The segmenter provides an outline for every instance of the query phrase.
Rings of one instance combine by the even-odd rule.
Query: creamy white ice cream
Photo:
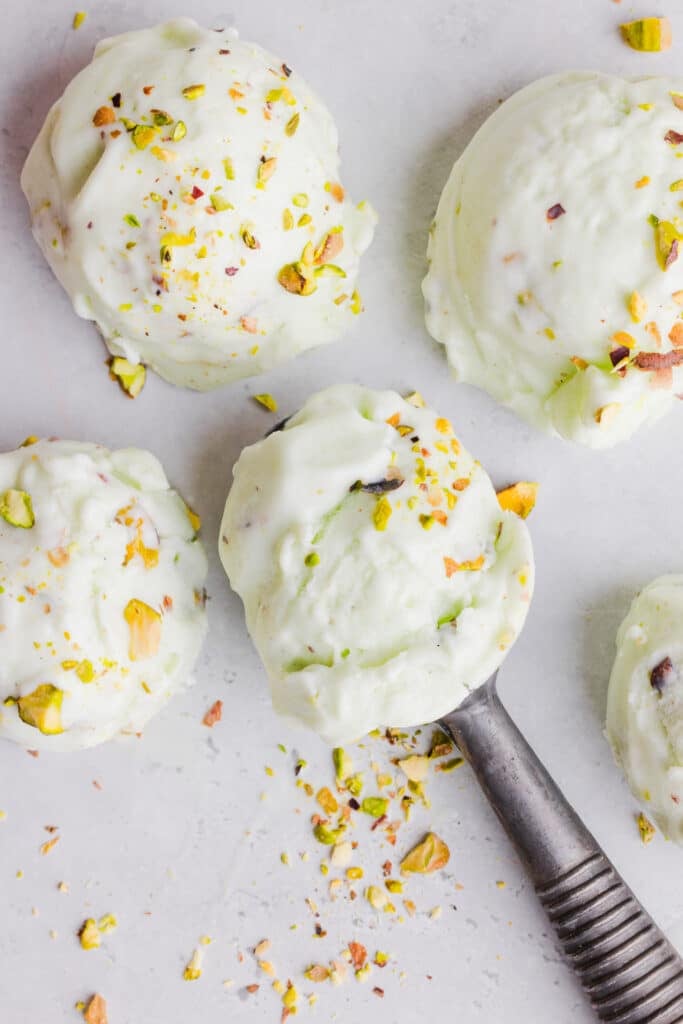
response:
[[[367,204],[352,205],[340,184],[337,131],[329,112],[298,73],[256,45],[238,40],[235,30],[207,31],[188,19],[105,39],[97,46],[93,61],[74,78],[49,114],[23,169],[22,185],[30,206],[35,237],[79,315],[95,321],[112,353],[149,365],[173,383],[201,389],[258,373],[309,348],[339,337],[362,308],[356,285],[360,255],[371,242],[376,216]]]
[[[206,630],[203,587],[208,564],[198,535],[199,518],[170,487],[160,463],[149,452],[133,449],[111,452],[99,446],[67,441],[39,441],[0,456],[0,735],[32,748],[71,750],[96,745],[120,732],[137,733],[172,694],[187,683]]]
[[[683,575],[667,575],[654,580],[636,597],[618,632],[616,657],[609,685],[607,716],[607,732],[616,758],[623,770],[634,794],[645,806],[668,837],[683,844],[683,632]]]
[[[429,242],[430,269],[423,284],[428,330],[445,347],[456,378],[476,384],[544,430],[601,449],[629,437],[640,425],[664,415],[683,388],[683,248],[678,252],[683,235],[683,79],[653,78],[631,81],[594,73],[570,73],[542,79],[515,94],[488,119],[456,163],[441,198]]]
[[[249,630],[269,676],[274,706],[279,713],[302,721],[332,743],[356,739],[376,726],[405,726],[430,721],[454,707],[497,668],[522,627],[533,589],[533,557],[527,527],[514,513],[502,511],[487,473],[460,445],[448,420],[389,391],[379,392],[351,385],[334,387],[313,396],[283,429],[244,450],[237,463],[221,529],[220,554],[231,583],[244,602]]]

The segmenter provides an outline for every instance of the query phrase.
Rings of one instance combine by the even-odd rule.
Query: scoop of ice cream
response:
[[[389,391],[379,392],[356,386],[337,386],[313,396],[284,428],[243,451],[237,463],[221,529],[220,555],[231,583],[244,602],[249,630],[268,673],[275,710],[310,726],[332,744],[356,738],[377,726],[405,726],[430,721],[454,707],[497,668],[523,625],[533,588],[533,558],[527,527],[514,513],[502,510],[486,472],[460,445],[448,420]]]
[[[360,255],[371,242],[376,216],[367,204],[352,205],[340,183],[337,132],[330,114],[303,79],[279,59],[253,44],[239,41],[236,31],[206,31],[187,18],[101,41],[90,64],[78,74],[49,113],[24,167],[21,183],[30,205],[35,237],[79,315],[96,322],[112,354],[148,364],[171,382],[203,390],[260,372],[311,347],[338,338],[362,306],[355,288]]]
[[[629,437],[640,425],[664,415],[683,386],[683,260],[680,191],[683,187],[683,79],[652,78],[630,81],[594,73],[573,73],[542,79],[514,95],[488,119],[456,163],[441,198],[429,242],[430,269],[423,284],[428,330],[445,347],[456,378],[478,385],[543,430],[601,449]]]
[[[205,632],[203,585],[208,565],[197,535],[199,519],[170,487],[160,463],[148,452],[132,449],[111,452],[99,446],[66,441],[39,441],[0,456],[0,735],[32,748],[71,750],[95,745],[121,732],[138,732],[171,694],[186,684]]]
[[[615,755],[636,798],[644,803],[665,834],[679,843],[683,843],[683,631],[683,575],[667,575],[654,580],[635,599],[617,634],[617,653],[609,685],[607,715],[607,733]]]

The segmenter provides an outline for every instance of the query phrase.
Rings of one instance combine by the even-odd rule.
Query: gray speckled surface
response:
[[[621,44],[615,26],[633,13],[653,13],[646,5],[593,0],[544,7],[532,2],[437,0],[420,6],[399,0],[221,4],[208,0],[192,10],[157,0],[90,3],[85,26],[72,32],[73,3],[46,0],[5,10],[0,44],[2,373],[0,377],[0,449],[11,449],[29,432],[148,447],[161,457],[172,480],[202,513],[211,567],[210,640],[199,663],[197,687],[173,702],[141,739],[70,756],[34,758],[6,743],[0,749],[0,901],[0,1018],[4,1024],[58,1024],[79,1019],[73,1003],[99,989],[108,999],[110,1024],[184,1024],[189,1021],[279,1021],[281,1004],[248,950],[267,935],[279,977],[299,980],[307,963],[336,956],[350,938],[392,953],[392,964],[363,985],[319,986],[315,1010],[302,1005],[298,1019],[414,1024],[452,1014],[467,1024],[514,1021],[579,1024],[592,1018],[555,952],[530,889],[466,768],[430,785],[431,805],[400,831],[397,853],[430,826],[449,842],[453,859],[443,874],[409,886],[419,913],[400,925],[360,901],[329,903],[307,819],[314,807],[293,784],[293,750],[308,760],[307,776],[317,785],[329,781],[328,754],[316,738],[281,725],[269,709],[264,676],[245,633],[241,607],[228,588],[215,555],[215,538],[232,465],[243,445],[259,437],[272,421],[247,397],[255,391],[273,391],[286,415],[311,391],[345,377],[375,386],[416,387],[446,416],[499,484],[521,477],[541,480],[540,502],[530,522],[538,564],[537,590],[528,625],[501,675],[501,692],[524,731],[641,898],[675,939],[682,937],[681,851],[660,839],[643,848],[633,818],[635,808],[602,737],[604,699],[616,627],[637,587],[658,573],[681,570],[680,518],[683,472],[677,444],[683,409],[613,452],[594,454],[537,435],[482,394],[450,382],[441,353],[425,334],[419,290],[428,225],[452,161],[498,99],[541,74],[579,66],[627,74],[675,72],[683,38],[683,15],[672,10],[675,46],[666,56],[636,55]],[[50,103],[89,57],[96,38],[187,12],[210,25],[231,24],[298,67],[327,100],[341,129],[344,180],[354,196],[371,198],[382,218],[360,282],[367,309],[352,337],[260,378],[205,395],[182,392],[152,378],[141,398],[132,404],[106,379],[104,350],[92,326],[76,318],[31,239],[17,175]],[[74,934],[85,917],[110,911],[121,921],[97,952],[81,951]],[[372,882],[389,850],[359,825],[359,856]],[[213,936],[200,981],[183,983],[182,969],[202,934]],[[225,719],[210,733],[199,723],[208,705],[220,696]],[[48,825],[59,825],[61,840],[46,858],[38,853]],[[316,898],[326,936],[316,940],[306,897]],[[436,904],[444,909],[438,921],[427,915]]]

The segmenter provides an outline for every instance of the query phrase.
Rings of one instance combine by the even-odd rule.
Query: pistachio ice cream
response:
[[[237,463],[221,529],[220,555],[232,586],[244,602],[249,630],[266,669],[276,710],[311,727],[332,744],[357,738],[377,726],[405,726],[430,721],[454,707],[497,668],[523,626],[533,588],[533,556],[527,528],[517,515],[501,508],[488,475],[459,442],[448,420],[423,407],[418,396],[406,401],[397,394],[343,384],[316,394],[278,431],[243,451]]]
[[[281,60],[253,44],[240,41],[235,30],[205,31],[188,18],[106,39],[97,45],[92,63],[77,75],[51,110],[22,171],[22,187],[29,201],[35,238],[80,316],[95,321],[111,352],[133,364],[147,364],[173,383],[201,389],[258,373],[309,348],[338,338],[363,307],[356,285],[360,255],[371,242],[376,217],[368,204],[353,205],[340,182],[337,131],[331,115],[304,80]]]
[[[683,575],[667,575],[653,580],[635,599],[618,632],[616,657],[609,685],[607,717],[607,733],[616,757],[636,798],[642,802],[668,837],[683,844],[683,637],[680,630],[683,617]]]
[[[138,733],[171,694],[187,683],[205,633],[204,582],[208,565],[198,536],[199,518],[170,487],[159,461],[147,451],[128,449],[112,452],[93,444],[29,439],[21,449],[0,455],[0,735],[35,749],[70,750],[92,746],[121,733]]]
[[[441,198],[428,243],[429,271],[423,284],[428,329],[444,345],[456,378],[479,386],[526,419],[548,432],[601,449],[631,436],[638,427],[665,414],[683,388],[683,264],[681,203],[683,182],[683,79],[655,78],[628,80],[595,73],[569,73],[542,79],[515,94],[488,119],[456,163]]]

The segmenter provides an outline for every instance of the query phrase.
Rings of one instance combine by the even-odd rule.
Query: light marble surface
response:
[[[601,733],[616,628],[637,588],[658,573],[680,570],[683,468],[676,445],[683,409],[613,452],[591,453],[537,434],[478,391],[451,383],[441,352],[425,335],[420,294],[427,229],[452,161],[498,100],[539,75],[577,66],[625,74],[675,73],[683,39],[683,14],[671,11],[675,46],[667,55],[636,55],[619,42],[617,23],[650,6],[597,0],[542,6],[531,0],[410,4],[402,0],[222,4],[208,0],[191,10],[159,0],[96,3],[78,33],[70,27],[75,4],[46,0],[5,10],[0,44],[2,373],[0,377],[0,449],[11,449],[29,433],[147,446],[161,457],[173,482],[201,512],[211,561],[210,638],[198,667],[198,683],[155,721],[142,739],[68,756],[33,757],[7,743],[0,749],[0,936],[0,1018],[4,1024],[56,1024],[80,1019],[73,1004],[98,989],[108,999],[110,1024],[184,1024],[188,1021],[279,1021],[281,1004],[248,950],[265,935],[274,941],[268,957],[307,994],[315,987],[300,980],[307,963],[336,956],[350,938],[392,953],[392,964],[363,985],[319,986],[317,1007],[302,1005],[297,1019],[416,1024],[447,1014],[466,1024],[512,1021],[588,1024],[592,1017],[558,956],[529,886],[466,768],[432,782],[430,811],[421,810],[399,834],[398,853],[429,826],[448,840],[453,856],[446,872],[409,887],[419,913],[400,925],[358,900],[329,902],[308,820],[313,805],[293,785],[293,750],[310,762],[305,775],[318,785],[329,780],[328,753],[316,738],[278,723],[269,708],[264,676],[246,635],[240,604],[228,589],[214,548],[231,467],[243,445],[257,439],[272,422],[248,395],[271,390],[287,414],[311,391],[341,379],[420,391],[453,422],[465,443],[500,484],[522,477],[541,481],[540,502],[530,521],[538,565],[537,591],[526,629],[501,673],[501,693],[523,730],[632,886],[674,939],[683,939],[682,852],[660,837],[644,848],[634,823],[634,805]],[[89,56],[96,38],[187,12],[210,25],[231,24],[298,67],[327,100],[340,126],[344,180],[354,196],[372,199],[381,220],[360,281],[367,310],[352,336],[260,378],[202,396],[151,379],[140,399],[129,403],[106,377],[105,352],[92,325],[77,319],[30,237],[27,213],[18,185],[19,168],[49,106]],[[73,934],[85,918],[110,911],[121,921],[99,951],[83,952]],[[359,857],[371,882],[389,850],[359,825]],[[200,981],[184,983],[182,969],[202,934],[212,935]],[[200,722],[210,702],[224,699],[224,720],[209,733]],[[48,825],[59,825],[61,840],[45,858],[38,853]],[[315,940],[307,895],[317,900],[326,937]],[[356,757],[386,756],[379,743]],[[425,913],[438,904],[444,909],[439,921]]]

